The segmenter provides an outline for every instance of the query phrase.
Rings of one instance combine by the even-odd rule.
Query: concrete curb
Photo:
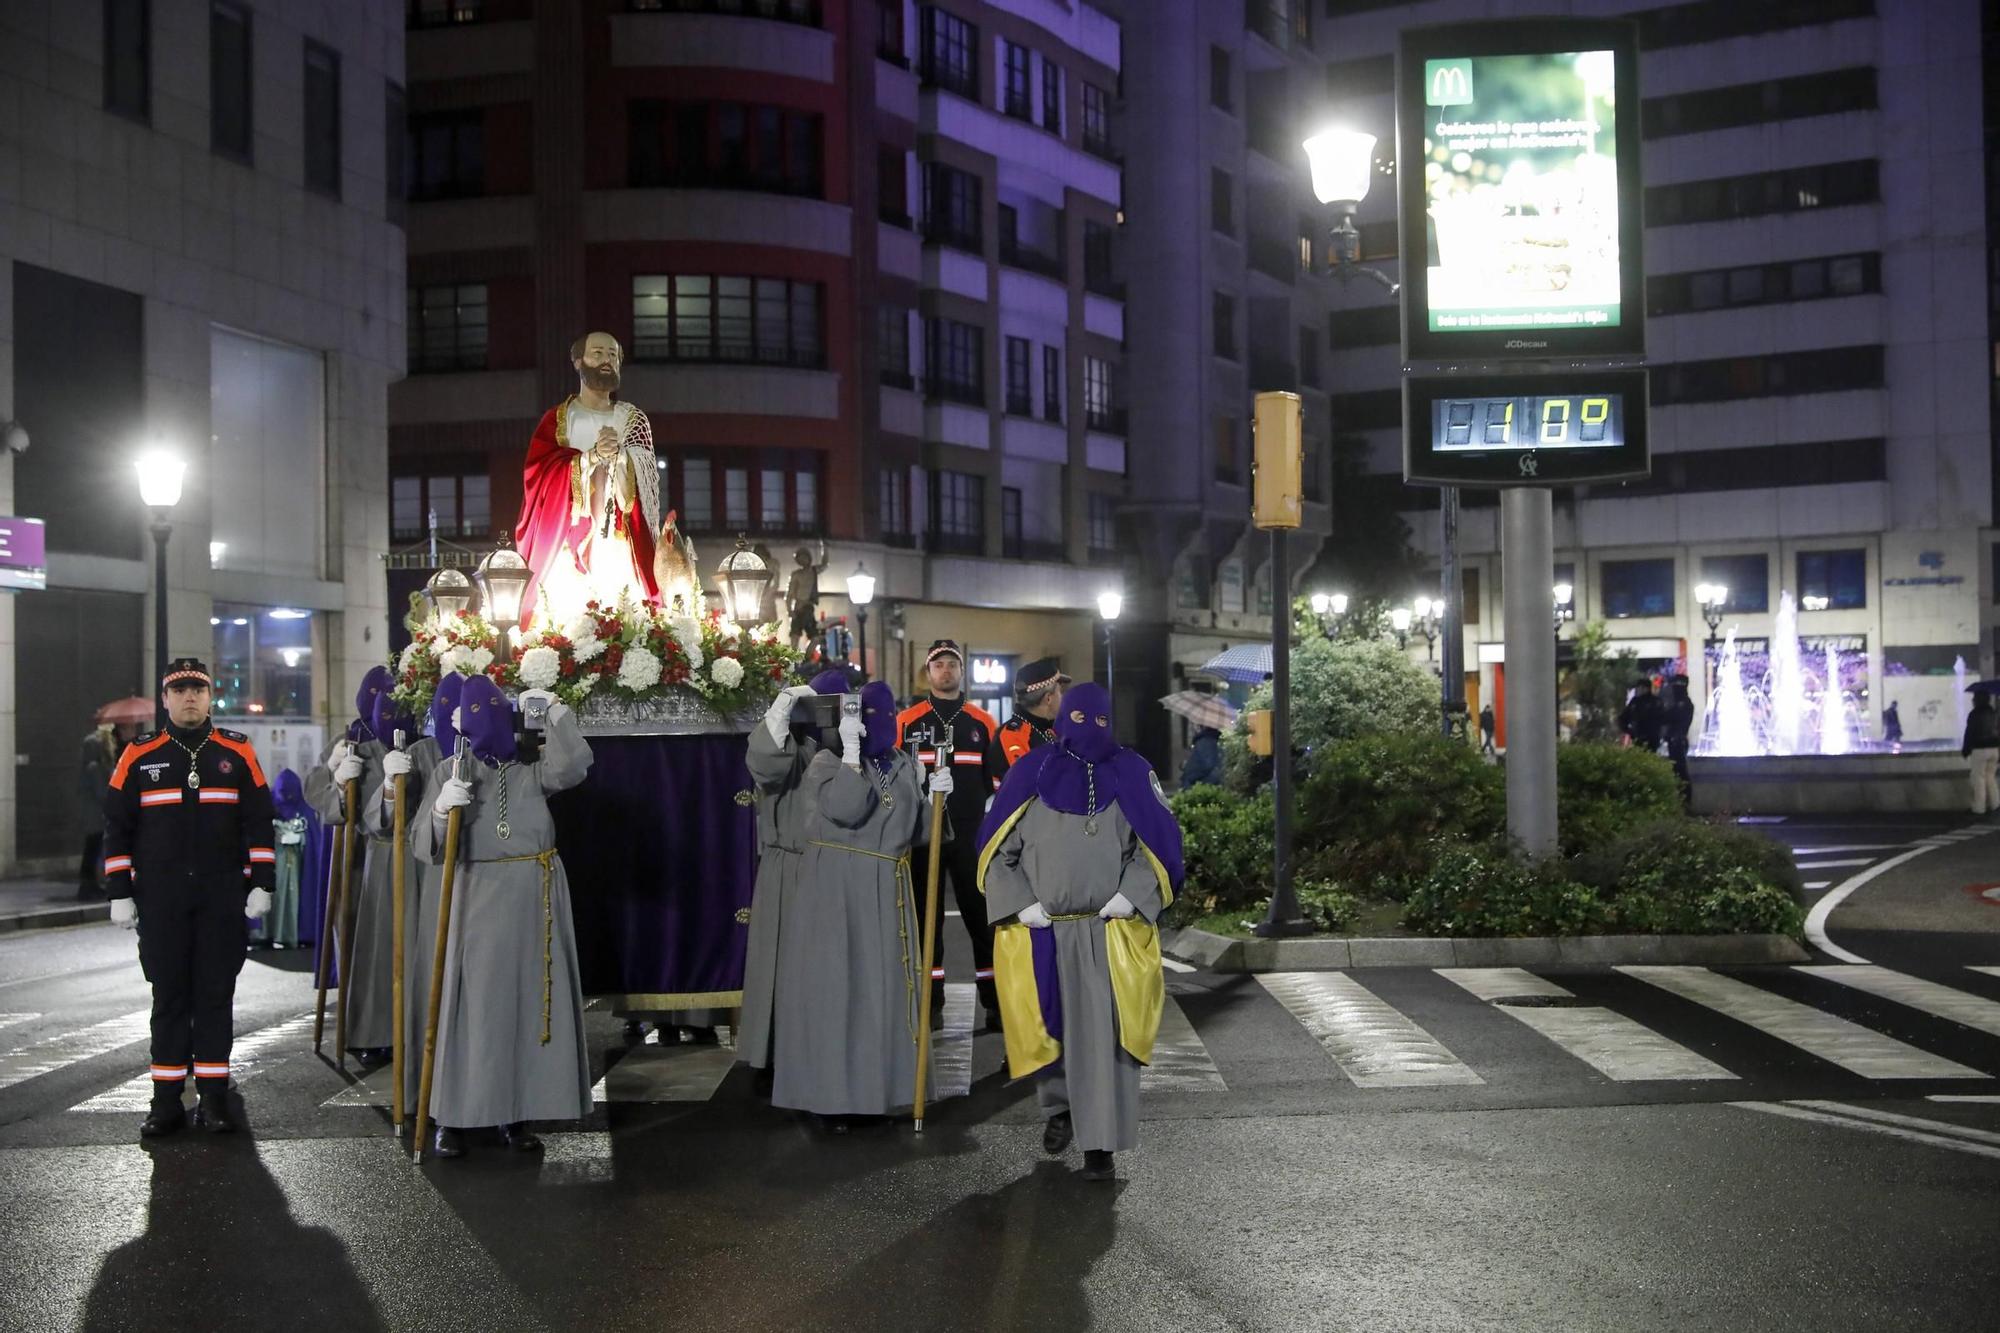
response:
[[[1324,971],[1383,966],[1451,967],[1657,964],[1706,966],[1804,963],[1812,957],[1799,942],[1787,936],[1764,934],[1693,936],[1644,935],[1511,938],[1381,938],[1235,939],[1192,928],[1162,931],[1162,949],[1177,960],[1220,973]]]
[[[110,908],[108,903],[100,902],[54,907],[0,916],[0,935],[49,929],[110,920]]]

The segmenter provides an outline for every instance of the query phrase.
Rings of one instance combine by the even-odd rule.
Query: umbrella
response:
[[[1267,642],[1240,645],[1227,649],[1198,668],[1200,672],[1234,682],[1257,684],[1263,683],[1273,672],[1271,647]]]
[[[95,720],[98,724],[112,724],[146,725],[154,720],[156,706],[152,701],[138,696],[130,696],[103,705],[96,711]]]
[[[1220,730],[1228,730],[1235,724],[1237,711],[1224,699],[1216,695],[1192,690],[1183,690],[1159,699],[1160,704],[1197,727],[1210,727]]]
[[[2000,695],[2000,679],[1977,681],[1966,688],[1966,692],[1977,695]]]

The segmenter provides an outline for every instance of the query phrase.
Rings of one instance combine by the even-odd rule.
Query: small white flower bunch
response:
[[[742,683],[744,672],[741,662],[734,658],[725,656],[716,658],[711,668],[711,675],[716,684],[726,689],[734,689]]]

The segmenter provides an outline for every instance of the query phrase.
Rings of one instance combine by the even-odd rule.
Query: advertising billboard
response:
[[[1405,477],[1409,482],[1484,487],[1558,485],[1649,476],[1650,462],[1647,440],[1647,375],[1642,369],[1405,378]]]
[[[1617,21],[1538,20],[1458,25],[1405,32],[1398,67],[1398,130],[1406,356],[1412,360],[1642,353],[1643,349],[1643,276],[1635,28]]]

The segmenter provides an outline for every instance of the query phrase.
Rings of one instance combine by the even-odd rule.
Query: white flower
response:
[[[481,647],[468,650],[465,660],[467,666],[472,674],[483,674],[494,660],[494,653],[489,649]]]
[[[413,638],[412,642],[404,649],[398,660],[397,673],[399,678],[409,673],[413,666],[416,656],[424,647],[421,639]]]
[[[441,674],[449,674],[453,672],[463,672],[469,669],[466,649],[456,646],[446,648],[437,655]]]
[[[593,674],[581,676],[575,687],[579,696],[588,695],[601,678]]]
[[[669,618],[669,629],[673,637],[687,657],[691,671],[700,671],[705,661],[702,645],[700,623],[692,617],[681,616]]]
[[[586,639],[577,639],[572,641],[572,650],[575,661],[580,665],[594,660],[604,652],[605,646],[601,640],[594,637]]]
[[[742,683],[744,673],[742,665],[737,659],[725,656],[716,658],[711,668],[711,676],[717,684],[726,689],[733,689]]]
[[[546,646],[534,646],[525,651],[519,665],[519,678],[524,685],[536,689],[546,689],[551,687],[559,680],[561,667],[560,656],[555,650]]]
[[[623,658],[617,681],[622,687],[636,692],[652,688],[659,683],[662,670],[660,659],[643,647],[635,646],[627,649]]]
[[[562,631],[564,636],[574,642],[579,643],[587,639],[596,639],[598,634],[596,619],[587,613],[579,616]]]

